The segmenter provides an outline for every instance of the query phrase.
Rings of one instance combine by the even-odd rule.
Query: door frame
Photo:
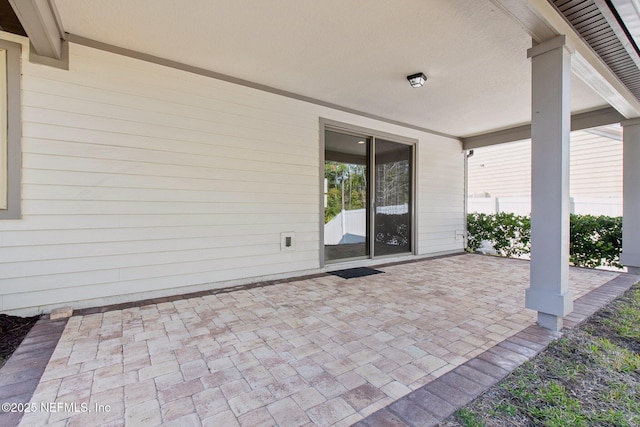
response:
[[[409,253],[377,256],[371,247],[369,257],[363,261],[389,258],[408,257],[417,254],[417,208],[418,202],[417,197],[418,179],[418,139],[411,138],[333,120],[320,117],[319,124],[320,141],[319,148],[319,208],[319,254],[320,268],[324,268],[326,264],[324,252],[324,175],[325,153],[325,131],[329,130],[365,136],[371,139],[371,151],[375,150],[375,140],[379,139],[411,146],[412,150],[411,169],[411,204],[410,208],[411,220],[411,248]],[[375,202],[375,171],[371,170],[372,181],[370,184],[373,191],[368,191],[368,197],[369,215],[373,215]],[[344,263],[361,263],[363,259],[349,261],[345,259]],[[373,164],[375,156],[373,153],[368,163]],[[371,236],[370,246],[375,241],[375,237]],[[376,224],[372,222],[369,228],[374,228]]]

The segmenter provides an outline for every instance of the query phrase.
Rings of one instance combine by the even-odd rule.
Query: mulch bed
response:
[[[40,317],[41,316],[25,317],[12,316],[4,314],[0,314],[0,366],[2,366],[5,360],[9,358],[25,337],[29,331],[35,324]]]

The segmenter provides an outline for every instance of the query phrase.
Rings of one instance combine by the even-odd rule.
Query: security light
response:
[[[412,87],[416,88],[421,87],[423,86],[427,79],[426,75],[424,73],[420,72],[420,73],[413,74],[408,76],[407,77]]]

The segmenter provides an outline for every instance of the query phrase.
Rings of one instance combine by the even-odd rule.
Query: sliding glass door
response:
[[[325,134],[324,197],[324,254],[326,262],[346,261],[381,256],[397,255],[412,252],[412,178],[413,146],[365,135],[326,129]]]
[[[346,134],[327,130],[325,134],[325,154],[324,175],[325,189],[324,242],[325,260],[330,261],[364,258],[368,257],[370,253],[369,228],[369,196],[368,181],[371,138],[364,136]]]
[[[374,252],[375,256],[391,255],[411,252],[411,226],[412,220],[411,216],[412,174],[411,162],[412,146],[379,139],[375,139],[375,214],[374,221],[375,227]]]

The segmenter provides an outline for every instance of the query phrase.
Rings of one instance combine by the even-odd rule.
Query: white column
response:
[[[622,122],[623,130],[623,219],[621,263],[627,267],[630,273],[640,274],[640,119],[633,119]]]
[[[573,296],[568,286],[569,270],[569,144],[570,122],[570,52],[563,35],[534,46],[526,52],[532,63],[532,131],[531,245],[530,286],[526,293],[526,307],[538,311],[538,325],[553,330],[561,330],[562,318],[573,310]]]

